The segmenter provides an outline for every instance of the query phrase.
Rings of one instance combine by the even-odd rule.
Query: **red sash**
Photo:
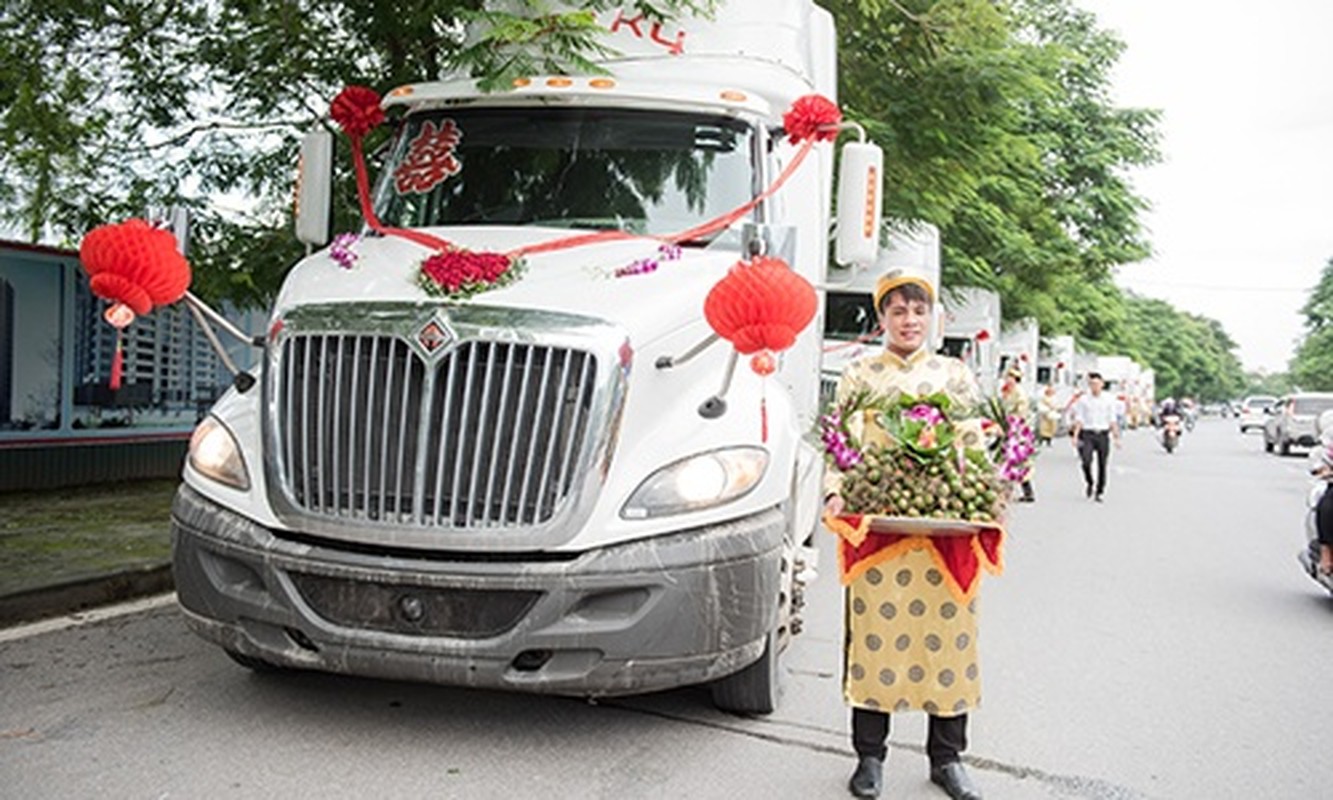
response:
[[[977,524],[978,532],[970,535],[932,536],[871,531],[871,522],[887,518],[856,514],[846,514],[835,517],[825,515],[824,522],[839,538],[839,565],[842,584],[849,584],[873,566],[915,550],[926,550],[941,570],[950,589],[960,600],[967,601],[974,596],[980,583],[980,568],[998,575],[1003,571],[1002,556],[1004,528],[997,524]]]

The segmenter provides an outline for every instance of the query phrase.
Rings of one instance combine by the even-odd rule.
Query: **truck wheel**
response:
[[[241,666],[258,673],[275,673],[286,672],[290,669],[265,660],[229,649],[223,650],[233,661]]]
[[[721,710],[740,715],[768,715],[776,710],[780,693],[780,681],[778,641],[778,631],[769,632],[763,653],[758,660],[738,672],[712,682],[710,689],[714,705]]]

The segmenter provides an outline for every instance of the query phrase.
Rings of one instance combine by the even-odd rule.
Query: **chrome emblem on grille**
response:
[[[417,332],[417,340],[428,355],[432,355],[455,339],[453,332],[447,327],[437,320],[432,320]]]

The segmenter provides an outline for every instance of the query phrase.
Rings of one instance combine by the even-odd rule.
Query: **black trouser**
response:
[[[928,724],[927,751],[931,766],[935,767],[960,760],[960,755],[967,747],[966,733],[968,714],[951,717],[929,715]],[[855,752],[861,757],[872,756],[883,760],[887,754],[887,741],[890,724],[890,715],[883,712],[860,708],[852,708],[852,739]]]
[[[1095,485],[1095,492],[1099,497],[1105,490],[1110,441],[1108,431],[1080,430],[1078,446],[1082,469],[1086,484],[1090,487],[1094,487],[1092,468],[1093,453],[1097,455],[1098,467]]]
[[[1324,545],[1333,546],[1333,484],[1329,484],[1325,489],[1316,506],[1316,516],[1317,540]]]

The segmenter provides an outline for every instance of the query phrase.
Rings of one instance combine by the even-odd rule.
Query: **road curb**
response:
[[[0,597],[0,626],[38,620],[70,613],[85,609],[172,590],[174,586],[170,563],[135,569],[129,569],[90,578],[76,580],[56,585],[28,590]]]

